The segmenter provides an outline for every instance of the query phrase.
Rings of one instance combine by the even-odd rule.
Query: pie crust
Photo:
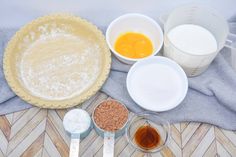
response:
[[[111,55],[102,32],[95,26],[85,20],[75,16],[64,14],[54,14],[38,18],[20,29],[9,42],[4,54],[4,62],[3,66],[6,79],[9,85],[18,96],[29,103],[39,107],[48,108],[68,108],[80,104],[92,96],[100,89],[108,76],[111,64]]]

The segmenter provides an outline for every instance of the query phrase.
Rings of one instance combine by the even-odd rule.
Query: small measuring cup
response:
[[[182,67],[188,76],[196,76],[200,74],[206,70],[217,54],[224,46],[233,49],[232,43],[236,40],[236,35],[229,32],[229,27],[227,22],[225,18],[217,13],[212,9],[207,7],[192,5],[185,5],[187,6],[180,7],[175,9],[167,15],[162,15],[160,18],[164,26],[164,56],[172,59],[182,66]],[[193,24],[201,26],[205,28],[211,32],[214,36],[217,42],[217,50],[214,52],[210,52],[205,54],[199,55],[189,53],[179,49],[170,41],[167,35],[170,30],[177,26],[183,24]]]
[[[124,125],[120,129],[115,131],[115,132],[106,131],[106,130],[100,128],[96,123],[94,119],[94,115],[96,108],[104,102],[107,101],[106,99],[105,101],[103,101],[96,106],[93,112],[92,117],[93,122],[95,130],[98,134],[100,136],[104,138],[103,153],[103,157],[114,157],[114,149],[115,139],[120,136],[124,134],[128,123],[128,117],[127,120]],[[119,102],[119,103],[125,107],[127,111],[128,111],[128,110],[125,105],[120,102],[116,100],[110,99],[111,100]]]
[[[90,115],[84,110],[80,109],[73,109],[66,113],[66,114],[63,119],[63,125],[66,131],[70,136],[71,137],[70,150],[70,157],[77,157],[79,154],[79,147],[80,139],[82,139],[86,137],[90,132],[92,127]]]

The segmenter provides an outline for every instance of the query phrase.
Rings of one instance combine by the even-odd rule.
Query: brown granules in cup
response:
[[[128,119],[128,112],[127,108],[123,106],[120,102],[113,100],[107,100],[103,102],[95,109],[93,118],[98,127],[106,131],[115,131],[120,129],[124,126]]]

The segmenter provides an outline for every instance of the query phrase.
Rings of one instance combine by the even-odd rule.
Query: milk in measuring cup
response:
[[[210,31],[200,26],[192,24],[184,24],[176,27],[171,30],[170,31],[167,36],[168,36],[169,40],[173,43],[175,47],[187,53],[189,53],[195,55],[203,55],[211,53],[216,51],[217,49],[217,43],[215,38]]]
[[[170,49],[167,43],[167,46],[165,46],[165,53],[171,58],[175,60],[180,60],[182,61],[178,62],[189,76],[193,75],[194,72],[199,73],[199,71],[204,70],[207,68],[209,62],[207,58],[203,59],[200,63],[195,63],[194,60],[182,55],[193,56],[203,56],[211,54],[217,51],[217,42],[213,34],[208,30],[201,26],[193,24],[183,24],[175,27],[170,30],[167,34],[168,42],[170,42],[174,47],[174,49]],[[185,53],[179,53],[175,51],[179,51],[178,50]]]

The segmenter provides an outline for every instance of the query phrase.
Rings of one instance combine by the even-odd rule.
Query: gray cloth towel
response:
[[[236,72],[231,67],[228,61],[230,53],[229,49],[223,49],[219,55],[215,59],[206,72],[197,77],[189,78],[189,89],[186,97],[182,103],[177,107],[169,111],[158,113],[157,114],[166,118],[171,122],[193,121],[202,122],[213,124],[229,130],[236,130]],[[101,90],[112,97],[121,101],[126,104],[129,109],[134,112],[144,111],[138,105],[134,103],[132,99],[130,98],[126,88],[126,76],[130,66],[121,63],[113,57],[112,68],[109,77]],[[32,107],[30,105],[23,101],[13,93],[7,84],[3,74],[2,63],[2,58],[5,46],[12,35],[14,34],[15,30],[9,30],[5,29],[0,31],[0,105],[0,115],[1,115]]]

